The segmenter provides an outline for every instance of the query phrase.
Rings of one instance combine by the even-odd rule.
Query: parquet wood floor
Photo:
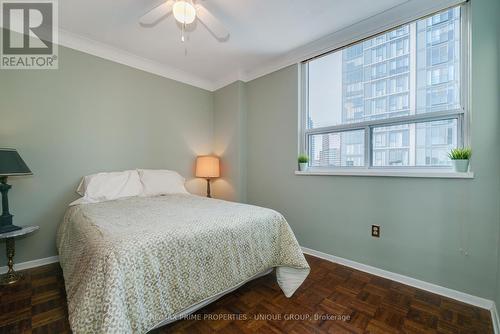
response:
[[[313,257],[306,256],[311,268],[311,274],[291,299],[286,298],[280,290],[273,274],[257,279],[199,311],[189,319],[181,320],[152,332],[156,334],[173,333],[287,333],[295,334],[318,333],[471,333],[485,334],[493,333],[490,311],[479,308],[369,274]],[[0,333],[70,333],[67,317],[67,308],[62,273],[58,263],[25,271],[25,278],[14,286],[0,287]]]

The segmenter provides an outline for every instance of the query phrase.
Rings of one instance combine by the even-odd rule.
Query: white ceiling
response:
[[[142,27],[138,21],[140,16],[161,3],[163,0],[59,0],[59,27],[75,38],[90,40],[97,45],[105,45],[111,47],[114,54],[124,51],[131,57],[140,57],[143,62],[151,61],[155,68],[162,67],[187,78],[183,81],[207,88],[220,86],[238,79],[244,79],[248,73],[304,45],[410,0],[198,0],[223,22],[231,34],[227,42],[219,42],[200,24],[194,24],[185,44],[180,41],[180,29],[171,15],[153,27]]]

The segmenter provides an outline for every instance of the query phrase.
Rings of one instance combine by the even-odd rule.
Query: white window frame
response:
[[[463,173],[454,172],[451,166],[404,166],[382,167],[372,166],[372,132],[375,127],[457,119],[457,147],[471,147],[470,132],[470,72],[471,68],[470,41],[471,36],[470,27],[470,3],[464,3],[453,7],[461,7],[461,73],[460,92],[461,108],[439,112],[416,114],[405,116],[323,127],[312,129],[307,129],[308,102],[308,63],[315,59],[343,49],[367,39],[370,39],[402,26],[436,14],[446,9],[394,26],[376,34],[360,39],[353,39],[345,45],[299,63],[300,96],[299,139],[299,154],[309,154],[309,136],[328,133],[338,133],[351,130],[365,130],[365,135],[364,143],[365,147],[364,166],[354,167],[309,167],[308,171],[295,171],[296,175],[339,175],[372,176],[419,177],[454,178],[474,178],[473,172]]]

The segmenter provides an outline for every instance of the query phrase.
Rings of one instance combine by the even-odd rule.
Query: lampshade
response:
[[[215,178],[220,176],[219,158],[214,156],[198,156],[196,163],[196,177],[209,178]]]
[[[18,153],[15,149],[4,148],[0,148],[0,176],[30,175],[32,175],[31,171],[22,159]]]

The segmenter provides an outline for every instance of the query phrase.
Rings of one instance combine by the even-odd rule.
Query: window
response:
[[[303,63],[303,90],[304,102],[302,114],[301,149],[310,156],[310,167],[314,170],[342,168],[422,168],[426,170],[451,167],[447,154],[451,149],[465,144],[468,125],[466,121],[467,83],[466,71],[467,43],[464,20],[465,7],[458,6],[402,26]]]

